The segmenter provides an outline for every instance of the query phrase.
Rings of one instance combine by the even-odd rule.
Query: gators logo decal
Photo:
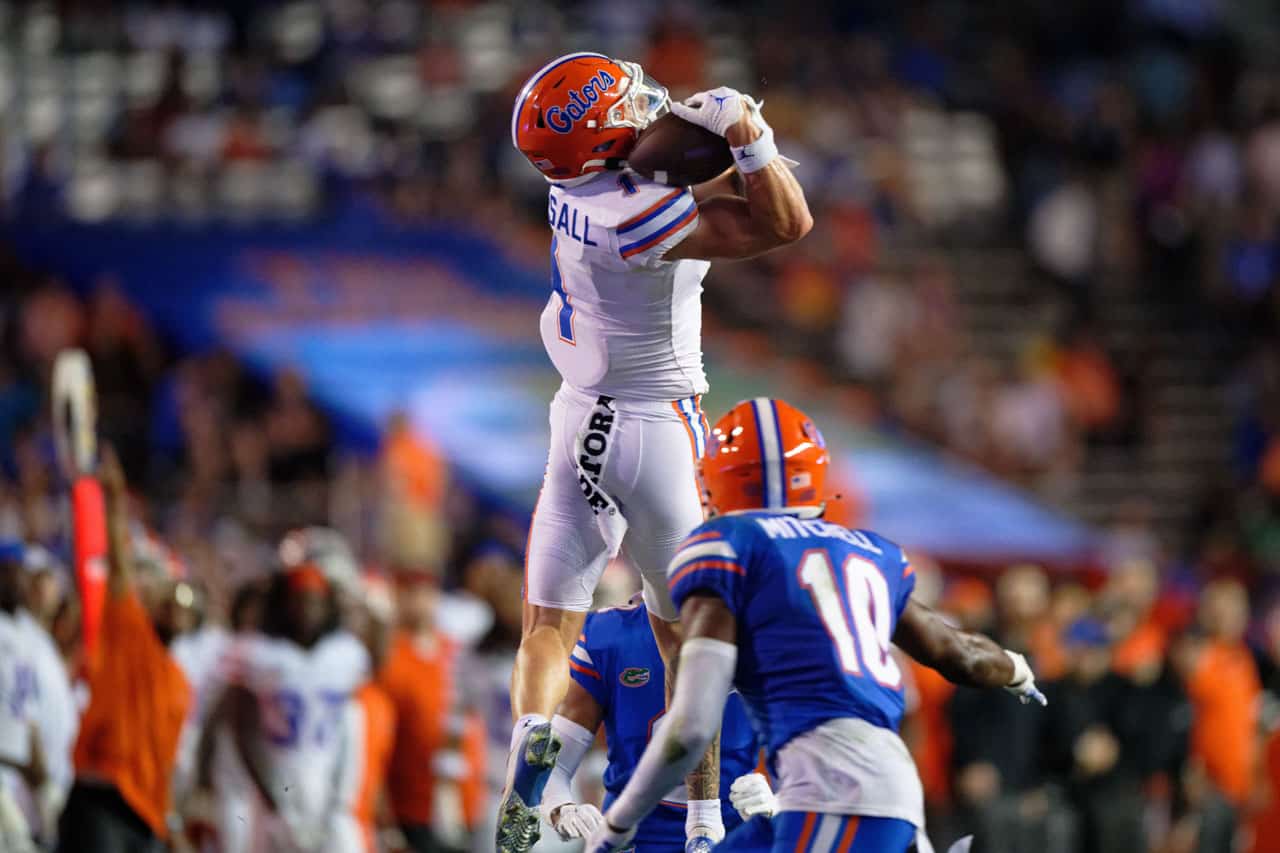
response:
[[[639,687],[643,686],[649,682],[651,675],[649,668],[637,667],[627,667],[619,674],[619,680],[622,685],[628,687]]]

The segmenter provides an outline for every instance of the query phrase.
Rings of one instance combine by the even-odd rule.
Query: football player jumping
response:
[[[916,577],[901,548],[871,531],[850,529],[822,520],[827,454],[821,433],[803,413],[779,400],[760,398],[740,403],[716,424],[702,470],[713,517],[692,532],[670,564],[668,580],[673,599],[680,607],[684,636],[673,700],[629,782],[587,844],[588,853],[626,850],[639,823],[694,764],[717,729],[731,685],[737,687],[756,726],[778,785],[775,817],[755,818],[728,835],[716,851],[772,850],[817,853],[902,853],[918,842],[925,851],[922,787],[915,766],[897,731],[903,711],[902,673],[890,649],[891,642],[959,684],[1005,688],[1023,701],[1045,701],[1023,656],[1003,650],[985,636],[956,630],[911,596]]]
[[[799,240],[813,225],[802,191],[774,144],[773,133],[753,98],[723,87],[671,104],[666,91],[636,64],[595,53],[575,53],[553,60],[529,78],[513,104],[512,142],[550,182],[548,210],[552,294],[541,316],[541,338],[563,381],[550,407],[551,447],[527,548],[523,637],[512,677],[513,735],[497,833],[499,853],[525,853],[539,838],[538,803],[560,745],[548,719],[565,694],[569,679],[568,659],[606,562],[622,550],[643,576],[646,607],[663,659],[674,664],[677,614],[662,576],[681,539],[704,518],[696,467],[709,435],[699,402],[708,385],[702,369],[700,293],[710,259],[746,259]],[[626,159],[642,130],[668,110],[725,138],[734,155],[735,169],[694,188],[665,186],[616,166]],[[691,840],[719,836],[718,773],[713,754],[690,779]]]

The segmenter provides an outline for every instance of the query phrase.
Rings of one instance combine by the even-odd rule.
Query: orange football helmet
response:
[[[779,509],[805,506],[820,507],[826,494],[827,452],[824,439],[812,420],[804,413],[782,400],[761,397],[739,403],[715,423],[706,454],[701,461],[702,475],[709,510],[714,514],[753,509]]]
[[[575,182],[607,168],[609,159],[626,159],[640,131],[670,109],[667,90],[645,74],[639,63],[615,60],[599,53],[581,52],[558,57],[539,70],[525,83],[515,101],[511,126],[513,144],[551,183]]]

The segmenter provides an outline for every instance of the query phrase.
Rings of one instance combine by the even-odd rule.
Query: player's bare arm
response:
[[[700,204],[712,198],[723,196],[745,198],[746,188],[741,175],[735,167],[731,167],[709,181],[694,185],[690,188],[696,202]]]
[[[129,594],[134,587],[134,576],[129,529],[127,485],[121,464],[113,447],[108,445],[103,447],[98,475],[103,491],[107,520],[108,546],[108,594],[116,598]]]
[[[772,139],[772,131],[763,120],[758,106],[749,97],[726,89],[696,95],[684,104],[673,104],[672,109],[680,116],[721,133],[734,151],[741,182],[742,193],[723,194],[729,187],[729,180],[722,176],[702,186],[699,202],[699,222],[694,232],[663,256],[668,260],[687,258],[714,259],[741,259],[753,257],[798,241],[812,229],[813,221],[803,191],[785,160],[778,155]],[[723,126],[707,114],[717,98],[730,98],[723,110],[737,109],[737,115],[731,123]],[[746,161],[764,159],[763,165],[753,169]]]
[[[229,689],[224,688],[213,702],[204,723],[201,727],[197,742],[194,778],[194,789],[208,791],[213,788],[213,763],[218,733],[228,723],[230,710]]]
[[[906,605],[893,636],[893,642],[918,661],[936,670],[952,682],[969,686],[990,688],[1003,687],[1019,696],[1025,702],[1032,698],[1044,705],[1044,698],[1035,687],[1033,674],[1022,656],[1005,650],[984,635],[960,630],[946,623],[938,613],[911,598]]]
[[[224,697],[226,718],[230,726],[236,751],[253,784],[270,811],[276,811],[278,806],[276,799],[267,782],[263,768],[266,762],[260,748],[260,733],[261,725],[259,704],[253,693],[243,686],[233,684],[228,687]]]

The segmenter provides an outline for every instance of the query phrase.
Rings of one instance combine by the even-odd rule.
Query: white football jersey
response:
[[[66,668],[51,638],[41,625],[23,609],[13,615],[0,612],[0,755],[24,764],[30,757],[29,725],[35,725],[49,776],[61,798],[69,790],[73,774],[72,753],[79,717]],[[18,773],[8,768],[1,768],[0,780],[22,812],[32,830],[50,832],[53,828],[43,826],[39,807],[32,792]]]
[[[337,782],[347,746],[345,716],[352,691],[369,677],[370,662],[366,647],[346,631],[336,631],[308,650],[287,640],[254,634],[239,641],[231,677],[254,693],[258,700],[267,764],[264,771],[283,812],[303,824],[315,827],[326,826],[337,799]]]
[[[172,786],[175,801],[181,801],[192,789],[200,734],[212,700],[219,695],[224,684],[220,667],[225,666],[221,662],[233,640],[231,634],[221,626],[207,625],[198,630],[175,638],[169,652],[185,674],[194,696],[180,739]]]
[[[671,401],[706,392],[701,349],[701,291],[709,262],[701,260],[664,261],[662,255],[689,235],[698,223],[698,208],[690,189],[664,186],[628,172],[606,173],[577,187],[551,187],[547,218],[552,231],[551,296],[541,316],[541,335],[550,358],[566,383],[579,390],[631,400]]]

